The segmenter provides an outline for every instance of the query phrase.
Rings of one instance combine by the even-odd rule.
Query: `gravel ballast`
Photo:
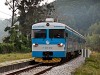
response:
[[[76,58],[71,60],[71,61],[68,62],[62,65],[55,67],[43,74],[41,75],[74,75],[72,73],[74,72],[76,68],[77,68],[85,62],[85,58],[81,56],[80,56]],[[29,71],[24,72],[18,75],[33,75],[39,72],[48,67],[50,66],[43,66],[41,67],[40,67],[33,69]]]
[[[49,71],[44,74],[41,75],[72,75],[72,74],[75,70],[77,68],[85,62],[85,58],[81,56],[77,58],[76,58],[65,64],[60,66],[55,67]]]

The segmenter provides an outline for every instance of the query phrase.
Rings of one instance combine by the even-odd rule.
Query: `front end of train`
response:
[[[34,58],[35,62],[51,63],[61,62],[59,61],[61,61],[61,58],[66,57],[66,42],[67,40],[65,38],[65,25],[60,24],[62,23],[52,22],[43,22],[39,23],[32,25],[32,57],[36,57]]]

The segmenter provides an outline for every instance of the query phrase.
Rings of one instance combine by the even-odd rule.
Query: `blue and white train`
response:
[[[52,18],[48,18],[47,17],[46,22],[37,23],[32,25],[32,56],[36,58],[34,60],[37,62],[51,63],[56,62],[60,62],[63,58],[67,58],[67,59],[71,57],[73,55],[77,55],[81,52],[79,51],[85,46],[83,46],[85,42],[84,36],[83,36],[76,31],[71,28],[70,27],[66,25],[61,23],[55,22],[54,21]]]

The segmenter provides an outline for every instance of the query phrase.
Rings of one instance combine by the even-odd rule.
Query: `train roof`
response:
[[[85,39],[85,37],[73,29],[67,25],[62,23],[54,22],[39,22],[41,23],[37,23],[32,25],[32,29],[66,29],[70,32],[72,32],[78,36],[84,39]],[[50,26],[47,25],[48,23],[49,25]]]
[[[41,22],[41,23],[37,23],[32,25],[32,29],[65,29],[65,27],[66,25],[61,23],[57,23],[57,22]],[[47,24],[49,24],[47,25]],[[49,26],[48,26],[49,25]]]

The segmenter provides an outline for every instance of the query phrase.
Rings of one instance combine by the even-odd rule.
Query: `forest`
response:
[[[80,33],[85,36],[86,42],[86,48],[90,48],[88,49],[98,51],[100,52],[100,0],[56,0],[58,1],[53,3],[55,7],[55,11],[56,15],[55,17],[57,17],[59,21],[59,22],[64,23],[71,27]]]

